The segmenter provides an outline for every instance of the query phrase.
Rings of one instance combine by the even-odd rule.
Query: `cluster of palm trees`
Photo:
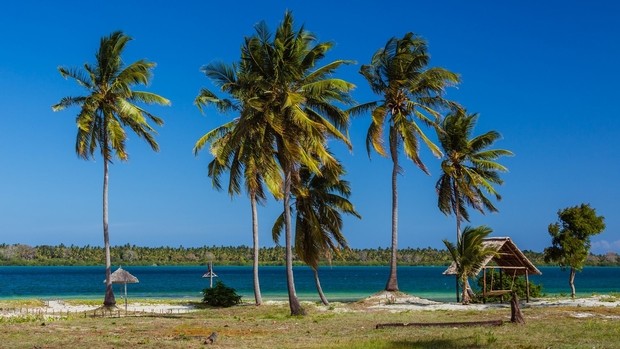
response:
[[[392,250],[387,291],[398,291],[397,274],[397,236],[398,217],[397,178],[400,171],[399,159],[401,151],[424,172],[429,172],[419,155],[421,140],[439,158],[445,155],[442,165],[443,174],[437,183],[440,211],[456,215],[457,243],[461,240],[460,222],[470,219],[465,206],[470,206],[482,212],[497,210],[484,193],[499,197],[492,184],[502,184],[497,172],[507,170],[495,161],[499,156],[510,155],[510,151],[486,149],[500,136],[495,131],[470,139],[477,115],[470,115],[458,104],[443,97],[445,89],[460,82],[458,75],[443,68],[428,68],[429,57],[426,41],[411,32],[402,37],[390,39],[360,71],[378,97],[376,101],[356,105],[351,95],[354,84],[334,76],[339,67],[354,62],[342,60],[321,64],[333,44],[329,42],[318,42],[311,32],[295,26],[292,14],[288,11],[273,34],[264,22],[257,25],[253,35],[244,39],[240,60],[232,64],[214,63],[205,66],[200,70],[227,96],[221,97],[207,89],[202,89],[194,102],[200,110],[213,105],[221,113],[234,113],[234,119],[208,132],[196,142],[193,152],[197,153],[207,146],[214,157],[208,167],[213,186],[222,190],[222,176],[228,174],[226,185],[229,195],[238,195],[245,189],[251,205],[254,255],[254,289],[256,305],[262,303],[258,273],[258,226],[257,205],[264,203],[269,194],[282,201],[283,211],[274,224],[272,231],[274,242],[284,235],[286,267],[290,310],[292,315],[305,314],[296,296],[292,265],[294,253],[314,270],[317,287],[323,301],[328,303],[321,291],[318,276],[319,261],[337,255],[349,246],[342,232],[342,213],[360,217],[348,199],[351,193],[349,183],[341,178],[347,173],[341,163],[330,151],[328,141],[337,140],[352,148],[348,137],[349,115],[371,113],[372,119],[367,135],[366,149],[392,158]],[[52,108],[59,111],[75,104],[81,108],[76,120],[78,127],[76,153],[86,159],[93,157],[98,147],[104,160],[103,218],[106,265],[106,293],[104,305],[112,307],[115,303],[110,280],[110,260],[107,211],[107,186],[108,166],[115,154],[120,160],[127,160],[125,149],[126,127],[147,141],[154,151],[159,150],[149,120],[160,126],[164,122],[138,105],[147,104],[169,105],[167,99],[152,93],[132,90],[134,85],[148,84],[154,64],[144,59],[123,67],[120,55],[130,38],[120,31],[102,38],[95,65],[84,64],[84,70],[59,68],[62,77],[71,77],[90,92],[87,96],[64,98]],[[435,145],[425,134],[419,123],[436,130],[441,146]]]

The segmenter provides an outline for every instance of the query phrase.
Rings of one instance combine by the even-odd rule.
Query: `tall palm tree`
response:
[[[327,138],[335,138],[341,140],[350,147],[350,143],[345,135],[349,120],[348,114],[336,105],[351,103],[350,92],[354,85],[346,81],[332,77],[337,68],[350,61],[337,60],[320,67],[316,66],[334,44],[327,42],[317,42],[314,36],[303,28],[295,29],[292,14],[288,11],[273,36],[263,21],[257,26],[255,35],[247,39],[242,49],[244,58],[258,90],[257,95],[251,99],[253,108],[257,111],[239,122],[265,122],[265,133],[274,139],[273,146],[275,156],[283,172],[283,195],[287,282],[290,309],[292,315],[301,315],[305,313],[296,296],[292,266],[292,243],[290,201],[293,179],[301,165],[306,166],[311,172],[321,174],[321,166],[331,168],[337,165],[336,159],[328,152]],[[260,117],[260,121],[252,120]]]
[[[470,300],[466,285],[468,278],[476,275],[479,271],[484,261],[489,257],[496,255],[497,251],[494,249],[483,245],[483,239],[491,233],[492,229],[486,226],[481,226],[474,228],[467,226],[463,231],[461,238],[456,245],[447,240],[443,241],[451,255],[453,260],[456,265],[457,277],[460,279],[463,286],[462,300],[463,304],[468,304]]]
[[[351,194],[350,186],[348,182],[340,178],[346,171],[339,165],[331,169],[323,167],[320,176],[304,167],[300,169],[298,177],[299,181],[293,188],[295,219],[295,254],[313,270],[316,287],[323,304],[330,305],[322,290],[318,274],[319,263],[321,258],[331,259],[333,255],[340,255],[341,249],[348,249],[348,244],[342,232],[343,223],[341,213],[350,214],[356,217],[361,218],[348,198]],[[284,226],[284,213],[278,217],[272,231],[274,240],[278,242]]]
[[[472,133],[479,114],[467,114],[466,110],[460,107],[455,107],[450,114],[445,117],[437,134],[442,149],[445,155],[441,165],[442,173],[436,184],[436,189],[438,193],[438,206],[441,212],[447,215],[454,213],[456,220],[456,238],[457,244],[461,237],[460,226],[463,220],[469,221],[469,214],[466,208],[469,206],[484,214],[485,210],[497,213],[497,209],[484,193],[493,194],[498,201],[501,197],[492,184],[503,184],[498,172],[506,172],[507,168],[495,161],[502,156],[512,156],[512,152],[502,149],[487,149],[502,136],[494,130],[472,138]],[[457,302],[458,300],[458,279],[457,281]],[[468,287],[467,283],[464,287]]]
[[[121,56],[126,44],[132,39],[118,30],[101,39],[95,65],[84,64],[84,70],[73,68],[58,67],[60,74],[65,78],[72,78],[80,85],[87,89],[89,95],[64,97],[51,108],[56,112],[72,106],[80,106],[80,111],[76,118],[78,129],[76,143],[76,152],[79,157],[87,160],[94,157],[95,150],[99,147],[103,161],[104,170],[103,189],[103,225],[106,272],[106,290],[104,306],[115,306],[115,299],[110,278],[111,265],[108,223],[108,166],[112,161],[114,155],[123,162],[129,158],[125,148],[126,136],[125,128],[128,128],[145,140],[154,151],[158,151],[159,147],[153,136],[157,133],[148,122],[149,120],[158,125],[163,125],[163,120],[144,109],[140,104],[151,104],[170,105],[170,100],[153,93],[131,90],[136,85],[148,85],[155,63],[143,59],[124,66]]]
[[[371,110],[372,121],[367,134],[366,145],[369,156],[372,148],[382,156],[388,156],[384,146],[384,132],[388,137],[389,153],[393,164],[391,181],[392,185],[392,227],[390,274],[385,289],[389,291],[398,291],[397,272],[398,211],[397,176],[401,169],[399,165],[399,153],[402,149],[406,157],[410,159],[423,171],[429,173],[419,156],[419,138],[423,141],[436,156],[440,157],[440,151],[436,145],[429,140],[416,121],[435,126],[440,117],[439,108],[451,104],[442,97],[445,87],[458,83],[459,79],[458,75],[440,67],[427,68],[430,58],[425,40],[412,33],[408,33],[402,38],[391,38],[384,47],[378,50],[373,56],[370,64],[362,66],[360,72],[366,79],[374,93],[381,96],[381,100],[356,106],[350,112],[358,113]]]
[[[249,105],[254,84],[250,83],[243,62],[239,65],[209,64],[201,69],[222,91],[230,94],[232,99],[221,99],[207,89],[202,89],[194,102],[202,112],[204,106],[214,105],[222,112],[230,111],[238,114],[237,118],[208,132],[197,141],[193,151],[196,155],[207,143],[211,143],[211,152],[215,157],[209,164],[209,175],[212,179],[213,186],[217,189],[221,189],[220,176],[226,171],[230,172],[228,188],[228,192],[231,196],[241,193],[241,180],[245,183],[246,191],[250,199],[252,218],[253,256],[253,273],[255,305],[262,304],[258,267],[259,261],[259,241],[257,204],[263,203],[266,198],[264,187],[264,182],[275,197],[281,197],[281,179],[279,167],[273,156],[271,146],[272,142],[265,138],[265,128],[259,123],[241,123],[240,120],[252,119],[247,115],[255,110]],[[254,119],[260,121],[259,117]]]

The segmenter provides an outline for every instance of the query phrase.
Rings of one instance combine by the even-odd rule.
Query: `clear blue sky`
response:
[[[342,69],[338,75],[358,85],[353,97],[360,103],[376,99],[357,70],[390,38],[412,31],[427,39],[434,64],[461,74],[463,83],[456,89],[450,89],[446,96],[481,114],[475,134],[494,129],[504,136],[495,146],[513,151],[517,156],[501,160],[511,171],[503,176],[505,184],[498,188],[503,197],[497,214],[472,214],[472,225],[490,225],[496,236],[511,236],[520,248],[540,251],[551,243],[546,226],[556,220],[558,209],[589,202],[606,219],[607,231],[593,238],[593,252],[620,251],[619,190],[620,117],[617,107],[620,76],[620,4],[615,1],[360,1],[88,1],[7,1],[0,13],[1,50],[0,61],[0,243],[102,245],[101,209],[102,161],[82,161],[74,154],[76,108],[54,114],[50,106],[65,96],[84,93],[74,82],[61,79],[56,66],[78,67],[93,60],[100,38],[118,29],[133,37],[124,54],[127,63],[144,57],[157,63],[152,84],[147,89],[171,99],[172,107],[151,109],[166,120],[157,137],[162,151],[154,153],[133,134],[128,141],[129,163],[115,162],[110,171],[110,231],[112,244],[190,246],[251,244],[250,207],[245,195],[234,199],[212,189],[207,173],[208,151],[195,158],[192,153],[193,144],[203,133],[230,119],[210,109],[202,116],[192,103],[201,87],[214,88],[198,68],[214,61],[236,62],[243,37],[253,34],[254,25],[264,19],[273,30],[289,8],[298,22],[323,40],[336,43],[326,60],[351,59],[360,64]],[[363,220],[346,219],[345,232],[352,248],[390,246],[390,161],[374,154],[369,161],[364,145],[369,116],[356,117],[351,126],[352,154],[335,145],[336,151],[349,172],[354,202]],[[443,247],[442,238],[454,239],[454,219],[438,212],[434,185],[439,175],[439,161],[424,151],[424,159],[433,174],[426,176],[408,161],[399,180],[400,212],[399,247]],[[259,210],[261,246],[272,246],[270,227],[282,204],[272,201]]]

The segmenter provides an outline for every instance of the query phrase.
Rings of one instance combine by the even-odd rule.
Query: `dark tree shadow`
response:
[[[394,341],[389,343],[385,348],[392,349],[462,349],[490,348],[491,346],[471,343],[471,338],[462,338],[458,339],[443,339],[421,340],[414,340]]]

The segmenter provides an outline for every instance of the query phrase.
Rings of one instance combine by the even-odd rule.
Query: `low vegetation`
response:
[[[239,304],[241,301],[242,296],[238,295],[235,289],[227,286],[221,281],[217,281],[215,286],[211,288],[206,288],[202,291],[203,295],[203,303],[215,307],[230,307]]]
[[[133,348],[205,348],[204,340],[215,331],[218,335],[214,347],[227,348],[453,348],[615,348],[620,331],[620,309],[616,307],[577,308],[549,307],[523,308],[526,325],[509,324],[510,308],[480,311],[404,311],[370,310],[361,304],[333,305],[329,308],[305,305],[309,315],[303,318],[288,316],[287,304],[256,307],[246,304],[228,308],[208,308],[187,314],[94,318],[84,314],[76,314],[52,321],[43,319],[3,322],[2,346],[9,348]],[[497,327],[465,327],[456,329],[432,327],[375,329],[376,324],[395,322],[454,322],[496,320],[505,320],[504,325]]]

